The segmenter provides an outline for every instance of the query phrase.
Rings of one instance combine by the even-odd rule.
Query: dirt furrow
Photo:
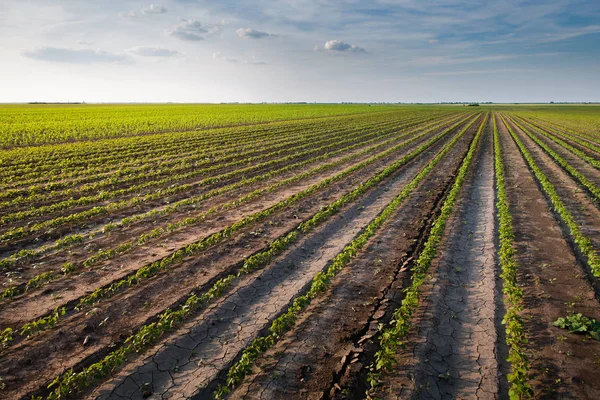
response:
[[[432,279],[424,285],[419,306],[414,315],[414,328],[398,358],[399,362],[391,374],[385,374],[377,393],[384,398],[417,398],[421,399],[476,398],[486,399],[499,398],[499,372],[497,322],[497,300],[494,237],[494,208],[493,153],[491,132],[488,128],[483,134],[478,154],[455,211],[446,228],[445,238],[440,245],[438,256],[432,266]]]
[[[498,119],[504,166],[506,166],[506,183],[509,206],[513,219],[517,263],[520,271],[517,280],[523,291],[524,304],[523,317],[525,332],[528,342],[525,346],[529,351],[532,372],[530,383],[536,395],[541,398],[552,398],[595,399],[600,398],[600,382],[597,378],[600,367],[600,342],[592,341],[569,333],[551,325],[556,319],[577,311],[591,318],[600,319],[600,307],[595,298],[594,292],[585,277],[583,266],[579,264],[547,200],[535,180],[519,150],[502,122]]]
[[[296,327],[282,338],[281,342],[258,360],[251,376],[232,394],[232,398],[301,399],[327,396],[331,387],[335,391],[342,374],[350,371],[359,361],[364,335],[384,320],[386,307],[390,304],[388,296],[400,292],[408,273],[405,267],[416,247],[416,243],[423,234],[434,215],[444,190],[449,184],[465,153],[473,136],[469,134],[462,138],[408,200],[375,238],[365,252],[351,263],[334,280],[331,288],[321,300],[305,310]]]
[[[116,398],[120,397],[143,398],[145,389],[160,397],[189,398],[204,388],[224,369],[234,360],[238,353],[278,315],[298,293],[306,289],[315,274],[325,268],[333,257],[343,249],[395,196],[398,191],[418,172],[434,153],[432,148],[426,157],[421,157],[363,198],[356,202],[311,235],[300,242],[264,270],[241,280],[227,296],[180,329],[169,339],[149,351],[147,356],[129,365],[114,379],[93,393],[100,398]],[[151,387],[145,386],[151,376]]]

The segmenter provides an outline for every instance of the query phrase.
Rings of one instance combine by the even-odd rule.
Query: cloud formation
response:
[[[323,50],[328,52],[337,53],[348,52],[359,53],[363,53],[367,51],[365,49],[358,46],[349,44],[345,42],[338,40],[328,40],[322,49],[318,46],[314,47],[316,51]]]
[[[188,20],[182,18],[182,22],[174,27],[166,30],[167,34],[178,38],[182,40],[191,41],[200,41],[205,40],[209,36],[220,31],[222,24],[214,25],[204,25],[199,21],[194,19]]]
[[[107,63],[122,63],[130,61],[130,58],[126,55],[91,49],[76,49],[52,47],[37,47],[32,50],[23,52],[22,55],[28,58],[45,61],[78,64]]]
[[[168,11],[167,10],[164,6],[160,5],[151,5],[149,6],[151,7],[142,9],[142,13],[146,15],[155,14],[160,14],[165,13]]]
[[[140,56],[147,57],[172,57],[178,55],[179,53],[178,51],[160,47],[149,47],[139,46],[128,49],[127,48],[127,52]]]
[[[266,37],[274,36],[276,35],[272,34],[262,31],[260,31],[250,28],[241,28],[236,31],[237,35],[241,38],[260,39]]]

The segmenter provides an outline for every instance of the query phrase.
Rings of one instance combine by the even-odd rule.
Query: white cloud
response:
[[[86,40],[82,39],[79,40],[78,39],[76,43],[82,45],[92,45],[93,43],[93,41]]]
[[[139,46],[135,47],[125,50],[128,52],[139,56],[150,57],[170,57],[178,55],[179,53],[178,51],[160,47],[149,47]]]
[[[124,18],[136,18],[137,16],[136,12],[134,11],[127,11],[125,12],[120,12],[118,13],[119,17]]]
[[[320,51],[318,50],[323,50],[334,53],[348,52],[363,53],[367,51],[365,49],[358,46],[349,44],[339,40],[328,40],[322,49],[318,46],[315,46],[315,50]]]
[[[149,6],[151,7],[142,9],[142,13],[146,15],[153,14],[160,14],[165,13],[168,11],[167,10],[164,6],[160,5],[151,5]]]
[[[189,20],[183,19],[181,23],[170,29],[167,29],[166,32],[168,35],[176,37],[183,40],[192,41],[200,41],[206,39],[207,37],[220,31],[223,23],[215,25],[203,25],[200,21],[193,19]]]
[[[265,37],[276,36],[263,31],[259,31],[251,28],[241,28],[236,31],[237,35],[241,38],[260,39]]]
[[[29,58],[46,61],[79,64],[104,63],[122,63],[131,61],[129,57],[126,55],[91,49],[77,49],[48,47],[37,47],[32,50],[23,52],[22,55]]]
[[[427,42],[430,44],[435,44],[439,42],[439,40],[437,39],[431,39]]]

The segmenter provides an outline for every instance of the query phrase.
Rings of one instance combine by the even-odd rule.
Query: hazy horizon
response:
[[[470,101],[504,103],[599,102],[600,78],[597,72],[600,61],[600,3],[591,0],[569,1],[478,1],[356,0],[312,0],[267,2],[258,0],[213,2],[188,0],[172,0],[153,3],[146,1],[30,1],[0,0],[0,32],[3,51],[0,57],[0,103],[29,102],[146,103],[296,102],[427,103]]]

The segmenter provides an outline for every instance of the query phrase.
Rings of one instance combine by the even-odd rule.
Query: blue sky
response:
[[[160,1],[0,0],[0,102],[21,101],[164,102],[360,101],[421,102],[456,101],[538,102],[543,101],[600,101],[600,0],[523,1],[519,0],[464,1],[378,0],[242,0],[170,0]]]

